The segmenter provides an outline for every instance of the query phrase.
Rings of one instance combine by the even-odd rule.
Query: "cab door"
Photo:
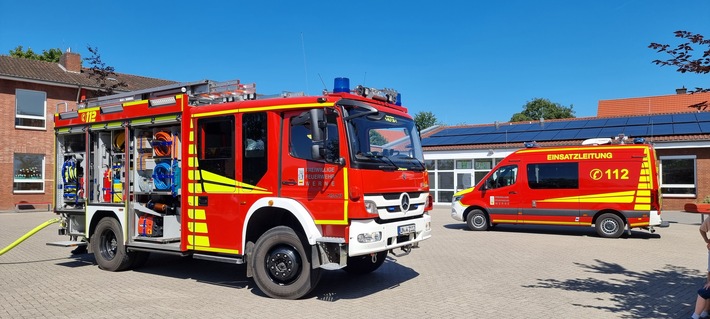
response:
[[[290,111],[283,114],[281,157],[281,166],[279,182],[281,196],[294,199],[303,204],[313,217],[317,224],[347,224],[347,198],[346,193],[347,169],[341,164],[343,156],[340,140],[342,133],[338,125],[338,114],[332,109],[320,109],[319,112],[301,111]],[[312,130],[312,123],[321,122],[320,127],[324,127],[320,135]],[[322,141],[318,141],[316,137],[324,134]],[[314,115],[322,118],[314,119]]]
[[[522,208],[521,205],[520,183],[518,180],[518,164],[512,164],[498,167],[484,182],[481,187],[485,198],[492,224],[501,223],[513,223],[522,222],[519,218],[520,212]]]

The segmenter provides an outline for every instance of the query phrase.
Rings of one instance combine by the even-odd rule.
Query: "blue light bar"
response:
[[[343,92],[348,93],[350,92],[349,85],[349,78],[342,77],[338,77],[334,79],[334,87],[333,92],[335,93],[339,93]]]
[[[401,93],[397,93],[396,98],[396,102],[394,103],[398,106],[402,106],[401,95]]]
[[[638,137],[640,138],[634,138],[633,141],[634,144],[644,144],[646,139]]]

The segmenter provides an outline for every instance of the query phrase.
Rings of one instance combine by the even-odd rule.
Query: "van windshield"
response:
[[[486,181],[485,184],[486,189],[493,189],[507,186],[512,185],[517,181],[517,175],[518,169],[517,165],[509,165],[507,166],[503,166],[499,168],[492,174],[489,177]]]

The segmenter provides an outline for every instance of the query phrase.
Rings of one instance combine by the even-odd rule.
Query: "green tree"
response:
[[[691,32],[679,30],[674,32],[676,38],[684,39],[685,41],[672,48],[670,44],[651,43],[648,47],[660,53],[667,53],[671,57],[666,60],[658,59],[651,62],[661,66],[674,66],[679,73],[690,73],[705,74],[710,73],[710,39],[706,39],[700,34],[696,34]],[[697,88],[689,93],[704,92],[709,92],[710,88],[695,87]],[[693,50],[700,49],[702,53],[702,57],[698,58],[693,58]]]
[[[540,98],[536,98],[531,101],[527,102],[523,108],[523,111],[519,113],[515,113],[510,120],[512,122],[538,120],[541,118],[548,119],[554,119],[575,118],[575,112],[572,105],[568,107],[562,105],[558,103],[553,103],[548,99]]]
[[[415,114],[414,119],[415,122],[419,128],[419,129],[423,130],[427,128],[435,125],[439,125],[438,119],[436,117],[432,112],[426,111],[428,112],[419,112]]]
[[[92,55],[89,57],[83,59],[88,62],[90,66],[88,75],[90,79],[94,78],[99,89],[98,90],[98,95],[102,96],[114,94],[114,91],[120,88],[129,86],[123,81],[119,81],[116,79],[117,75],[115,72],[115,68],[111,66],[107,66],[102,60],[97,48],[95,47],[87,46],[87,48]]]
[[[54,48],[47,50],[43,50],[41,55],[36,53],[30,48],[25,51],[22,46],[18,46],[14,49],[9,51],[10,56],[15,57],[36,60],[51,62],[58,62],[63,52],[58,48]]]

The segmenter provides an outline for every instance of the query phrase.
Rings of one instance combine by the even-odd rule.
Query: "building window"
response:
[[[44,129],[46,128],[46,92],[34,91],[20,89],[16,89],[16,103],[15,128]]]
[[[436,203],[450,203],[455,192],[465,189],[473,187],[493,168],[494,164],[500,162],[502,158],[482,158],[478,159],[450,159],[426,160],[425,164],[429,174],[430,191],[434,198]]]
[[[696,173],[696,156],[660,156],[661,193],[666,197],[679,197],[692,198],[697,196]]]
[[[13,191],[16,193],[44,193],[44,166],[45,156],[42,154],[26,154],[16,153],[14,156],[14,168]]]

